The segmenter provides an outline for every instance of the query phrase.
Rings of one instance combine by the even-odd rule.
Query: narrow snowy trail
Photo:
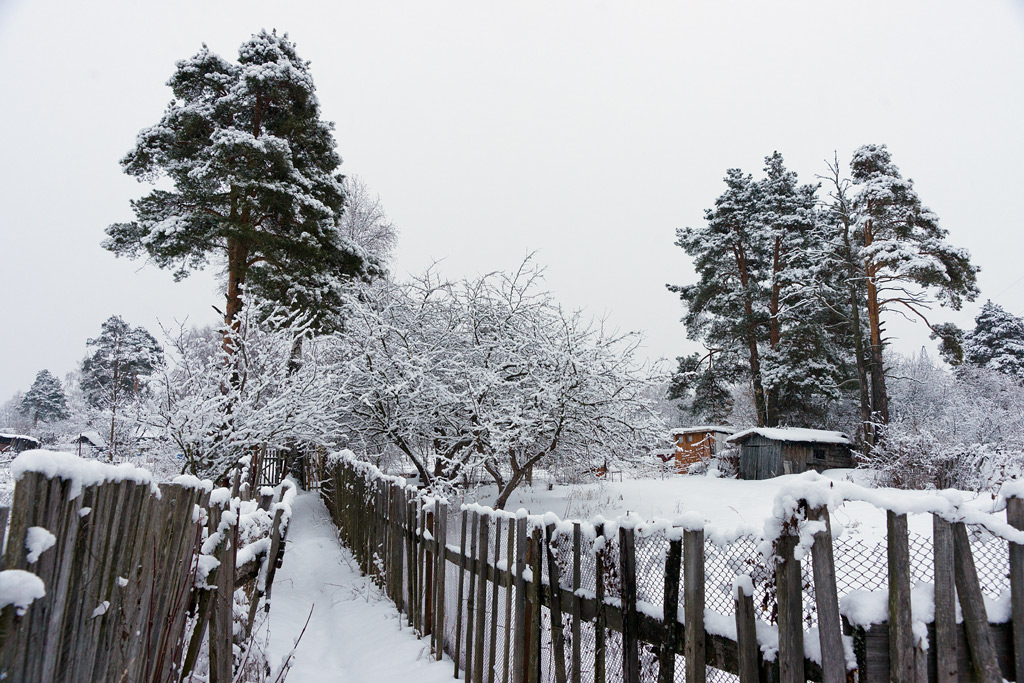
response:
[[[295,499],[284,560],[273,585],[269,625],[269,652],[275,668],[292,648],[308,617],[310,622],[294,653],[294,664],[287,678],[288,683],[350,682],[395,683],[414,680],[418,683],[452,681],[452,662],[447,658],[438,664],[429,657],[429,641],[416,639],[414,632],[400,619],[395,606],[360,572],[350,552],[340,544],[325,505],[315,493],[302,493]]]

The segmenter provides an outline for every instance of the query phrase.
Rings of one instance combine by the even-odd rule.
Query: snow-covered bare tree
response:
[[[161,347],[144,327],[130,327],[120,316],[111,316],[102,324],[100,335],[86,342],[91,351],[81,365],[81,388],[90,405],[109,416],[108,456],[113,459],[118,453],[117,422],[119,413],[135,402],[146,393],[151,375],[163,366],[163,355]]]
[[[409,459],[424,481],[439,486],[455,482],[466,469],[482,468],[499,487],[495,505],[501,508],[535,464],[591,471],[595,461],[627,459],[664,437],[665,424],[649,397],[653,375],[636,360],[637,336],[613,333],[579,313],[565,312],[542,287],[542,273],[528,258],[516,272],[490,274],[471,280],[450,283],[431,271],[407,284],[382,282],[354,296],[339,353],[345,357],[354,401],[350,410],[351,433],[396,447]]]
[[[344,209],[345,195],[331,124],[322,120],[308,63],[299,58],[289,37],[261,31],[241,45],[237,64],[224,60],[204,47],[193,57],[180,61],[168,84],[174,96],[159,124],[140,131],[135,148],[121,161],[125,172],[141,180],[170,179],[174,189],[159,188],[132,203],[135,221],[110,225],[103,246],[120,256],[145,256],[180,279],[213,259],[226,266],[225,350],[231,352],[229,344],[246,291],[308,313],[338,303],[344,280],[373,268],[365,252],[342,236],[337,223]]]
[[[342,236],[352,243],[359,246],[378,263],[384,263],[389,260],[398,240],[398,230],[388,217],[378,194],[372,192],[360,177],[352,175],[345,178],[345,208],[339,220],[339,229]]]
[[[312,317],[249,297],[233,331],[211,329],[192,330],[183,328],[167,333],[168,364],[154,382],[154,390],[145,419],[153,428],[161,430],[184,458],[183,469],[202,476],[220,477],[239,457],[264,445],[285,449],[296,444],[309,448],[333,446],[342,436],[339,417],[344,411],[346,391],[342,369],[323,362],[323,338],[310,334],[315,325]],[[227,364],[221,338],[229,334],[236,362]],[[301,363],[294,365],[294,340],[303,338]],[[227,381],[235,373],[235,381]]]
[[[51,422],[67,419],[69,415],[65,394],[60,381],[48,370],[44,369],[39,371],[31,387],[23,396],[19,405],[20,412],[32,419],[33,427],[37,426],[40,421]]]

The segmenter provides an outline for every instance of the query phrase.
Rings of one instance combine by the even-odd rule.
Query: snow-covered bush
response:
[[[155,396],[144,419],[166,438],[164,449],[171,448],[183,459],[183,469],[199,476],[219,477],[243,456],[263,446],[283,448],[297,443],[306,446],[331,446],[339,438],[339,416],[344,412],[345,380],[338,366],[323,362],[323,339],[311,335],[309,318],[250,300],[241,315],[238,329],[226,335],[234,353],[229,357],[222,341],[223,330],[183,328],[168,336],[169,362],[162,375],[155,379]]]
[[[877,471],[881,484],[907,488],[950,487],[973,490],[990,490],[1006,479],[1024,473],[1024,389],[1013,377],[988,369],[964,364],[951,373],[923,352],[915,357],[895,357],[891,360],[890,385],[892,392],[893,419],[884,429],[882,443],[869,454],[867,465]]]

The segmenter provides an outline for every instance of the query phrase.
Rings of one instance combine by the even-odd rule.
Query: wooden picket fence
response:
[[[46,594],[21,611],[11,604],[0,610],[0,679],[23,682],[133,681],[174,682],[185,679],[193,670],[205,638],[210,662],[209,682],[226,683],[233,679],[233,648],[240,640],[234,631],[233,592],[243,586],[252,597],[247,629],[251,627],[260,598],[268,595],[284,549],[283,505],[276,505],[269,539],[249,561],[237,565],[239,502],[249,500],[248,468],[235,470],[231,489],[212,489],[209,482],[180,477],[178,483],[154,484],[145,470],[85,461],[69,454],[35,452],[21,457],[34,457],[15,485],[2,569],[28,571],[43,581]],[[204,540],[212,537],[215,542],[207,553],[221,563],[207,575],[204,588],[197,579]],[[30,559],[30,530],[40,528],[53,535],[54,544]],[[270,511],[275,496],[267,495],[257,501],[261,510]]]
[[[939,496],[935,501],[933,564],[936,608],[925,649],[914,635],[906,511],[888,510],[888,621],[872,625],[854,625],[841,616],[829,516],[821,494],[791,501],[769,558],[753,569],[766,571],[758,602],[740,579],[732,586],[730,615],[706,608],[705,596],[722,594],[721,576],[705,574],[709,540],[701,523],[674,528],[627,519],[604,523],[561,522],[552,516],[515,516],[472,505],[455,510],[346,453],[330,459],[323,495],[341,536],[365,572],[376,579],[439,661],[446,652],[454,661],[454,675],[475,683],[553,683],[734,680],[747,681],[884,681],[1024,680],[1024,626],[1024,580],[1024,499],[1008,495],[1008,522],[972,520],[1008,540],[1013,622],[989,625],[963,511]],[[816,637],[819,656],[805,658],[805,638]],[[856,658],[856,667],[847,659],[843,636]],[[963,613],[962,623],[956,622],[955,601]]]

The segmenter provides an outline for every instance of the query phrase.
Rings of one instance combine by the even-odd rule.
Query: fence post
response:
[[[454,678],[459,678],[460,662],[462,639],[462,634],[464,586],[464,575],[466,566],[466,546],[468,511],[463,508],[461,516],[461,533],[458,576],[458,587],[456,609],[456,637],[454,657]]]
[[[472,681],[473,666],[475,611],[475,596],[477,569],[478,528],[480,517],[476,511],[471,512],[472,523],[470,535],[470,553],[467,559],[469,565],[468,580],[465,645],[465,670],[467,683]]]
[[[490,632],[487,669],[489,673],[487,679],[489,683],[494,683],[495,679],[496,654],[497,640],[498,608],[499,581],[498,568],[501,551],[502,517],[495,514],[493,518],[495,528],[493,549],[494,553],[494,567],[491,573],[491,607]]]
[[[807,520],[823,523],[824,529],[814,534],[812,549],[812,568],[816,605],[818,613],[819,638],[823,683],[845,683],[846,679],[845,655],[842,640],[842,626],[839,612],[832,539],[829,514],[827,507],[807,507]]]
[[[680,573],[682,561],[682,538],[670,537],[665,567],[663,610],[664,633],[659,655],[659,664],[658,683],[673,683],[675,676],[675,650],[674,645],[677,632]]]
[[[209,632],[210,683],[230,683],[232,679],[233,655],[233,603],[237,526],[231,525],[222,531],[227,537],[218,547],[217,558],[220,562],[216,574],[216,588],[213,596]],[[225,526],[222,513],[218,517],[218,528]],[[230,500],[225,504],[230,510]]]
[[[756,634],[755,612],[752,595],[747,593],[746,581],[739,580],[745,578],[749,581],[748,577],[738,577],[733,584],[733,591],[735,603],[735,617],[737,633],[738,667],[738,672],[740,683],[759,683],[760,677],[760,650]]]
[[[782,683],[803,683],[806,679],[804,669],[804,636],[802,618],[802,589],[801,562],[795,558],[794,553],[798,540],[794,534],[797,524],[796,520],[792,518],[783,522],[782,532],[775,543],[776,565],[775,569],[778,606],[779,651],[778,655],[780,679]]]
[[[573,558],[572,581],[573,598],[572,603],[572,656],[571,664],[572,670],[572,683],[581,683],[581,601],[578,593],[581,586],[581,548],[582,532],[580,523],[576,521],[573,525]]]
[[[478,578],[476,601],[476,616],[474,646],[473,679],[476,683],[484,683],[483,677],[485,654],[484,648],[485,638],[487,603],[487,580],[489,533],[489,516],[479,513],[479,537],[478,550],[475,561]]]
[[[435,502],[433,508],[424,515],[424,523],[421,527],[420,540],[422,551],[421,562],[423,566],[424,579],[423,588],[424,609],[423,628],[424,635],[430,636],[432,647],[434,643],[434,630],[433,625],[434,613],[433,608],[434,588],[434,574],[435,554],[429,550],[425,531],[429,531],[432,540],[437,541],[439,537],[436,531],[434,520],[438,503]],[[443,554],[443,548],[438,550]]]
[[[955,683],[958,679],[958,637],[955,618],[955,605],[956,599],[954,573],[954,551],[951,524],[937,514],[933,514],[933,553],[935,588],[934,593],[935,614],[934,619],[935,629],[936,683]]]
[[[912,629],[909,542],[906,514],[898,514],[890,510],[887,513],[887,546],[889,589],[889,625],[890,680],[896,683],[912,683],[915,679],[914,641]]]
[[[1009,546],[1009,553],[1012,623],[1015,679],[1024,683],[1024,545],[1011,542]],[[1024,500],[1014,495],[1007,495],[1007,522],[1018,530],[1024,530]]]
[[[965,524],[961,522],[952,523],[954,550],[955,582],[963,617],[964,626],[966,630],[973,671],[975,679],[984,683],[999,683],[1002,679],[991,637],[988,621],[975,564],[970,546]]]
[[[527,677],[526,672],[528,665],[528,619],[526,607],[526,587],[524,575],[527,559],[527,545],[526,540],[527,520],[525,516],[518,516],[516,523],[515,590],[515,627],[516,636],[514,645],[513,668],[513,683],[524,683]]]
[[[515,660],[511,648],[512,644],[511,635],[514,626],[512,609],[513,599],[513,575],[515,560],[515,523],[512,518],[508,519],[508,533],[506,541],[506,564],[505,587],[505,618],[504,655],[502,683],[509,683],[510,669]]]
[[[694,530],[685,530],[683,536],[685,637],[684,644],[686,680],[690,683],[703,683],[706,679],[706,661],[704,616],[705,600],[705,549],[703,528]]]
[[[640,677],[639,669],[638,616],[636,608],[637,597],[635,563],[635,532],[632,527],[620,525],[619,530],[621,582],[621,602],[623,629],[623,683],[639,683]],[[689,634],[689,622],[686,630]]]
[[[541,683],[541,652],[542,639],[541,628],[542,604],[541,589],[543,581],[542,556],[542,543],[541,530],[539,526],[533,529],[529,540],[527,553],[531,566],[530,603],[527,607],[530,611],[529,654],[529,683]]]
[[[556,683],[566,683],[565,657],[564,646],[564,632],[562,616],[560,595],[561,591],[560,580],[560,573],[553,546],[554,540],[555,525],[551,523],[546,526],[546,539],[550,602],[550,611],[553,653]]]
[[[437,545],[436,564],[434,571],[435,595],[434,599],[435,619],[434,629],[435,643],[435,661],[442,661],[445,643],[445,610],[447,547],[447,531],[448,509],[447,503],[441,503],[435,519]]]
[[[594,683],[605,683],[606,675],[605,627],[606,623],[604,575],[604,562],[607,540],[604,535],[604,523],[597,523],[595,527],[595,597],[596,605],[595,628],[595,650]]]

